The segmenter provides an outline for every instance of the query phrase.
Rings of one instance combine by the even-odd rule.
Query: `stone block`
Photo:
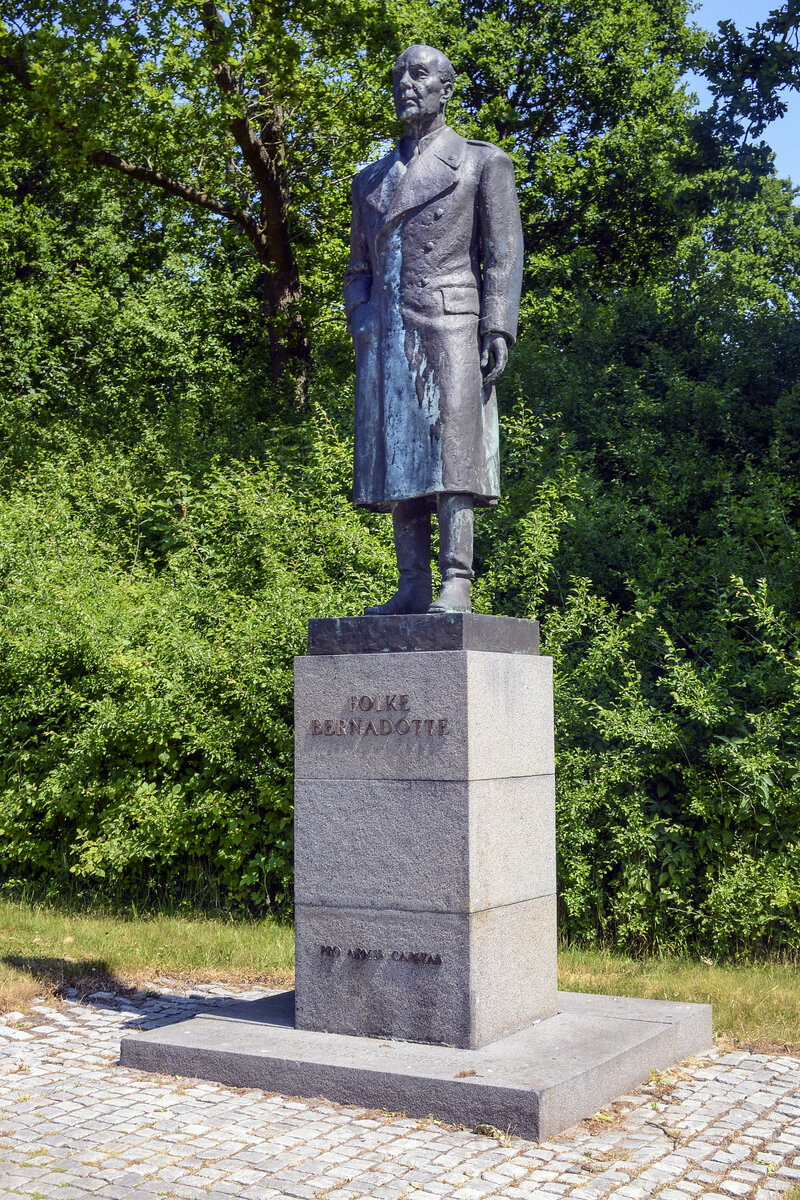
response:
[[[448,613],[432,615],[425,614],[323,618],[309,620],[308,655],[471,650],[517,654],[537,654],[539,650],[539,624],[535,621],[473,613]]]
[[[512,904],[555,893],[555,818],[553,775],[485,780],[298,780],[295,789],[295,902],[304,905],[336,905],[461,913]]]
[[[484,1123],[536,1141],[550,1138],[650,1079],[650,1071],[663,1071],[685,1056],[705,1051],[712,1046],[711,1006],[569,993],[558,994],[558,1014],[477,1050],[304,1031],[294,1026],[293,993],[281,993],[266,1000],[242,1003],[165,1027],[121,1038],[120,1061],[123,1066],[213,1080],[236,1087],[255,1087],[303,1097],[323,1096],[338,1103],[406,1112],[410,1117],[428,1117],[469,1126]]]
[[[396,1038],[475,1048],[556,1012],[556,910],[553,895],[464,914],[296,904],[296,1021],[299,1028],[363,1036]]]
[[[467,677],[468,755],[469,778],[478,779],[555,774],[552,658],[547,657],[528,657],[472,652],[466,652]]]
[[[295,766],[297,779],[373,779],[466,780],[529,776],[554,773],[552,689],[552,660],[547,657],[471,651],[401,653],[309,656],[295,659]]]

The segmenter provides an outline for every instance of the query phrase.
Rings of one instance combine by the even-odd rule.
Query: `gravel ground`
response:
[[[490,1136],[396,1115],[127,1070],[117,1066],[120,1035],[235,1000],[255,999],[266,992],[200,985],[189,992],[160,980],[147,990],[120,997],[103,992],[35,1005],[31,1013],[0,1016],[0,1197],[119,1200],[218,1197],[257,1200],[279,1197],[377,1200],[505,1197],[509,1200],[573,1198],[577,1200],[709,1197],[713,1200],[764,1199],[800,1191],[800,1060],[792,1057],[720,1052],[690,1060],[615,1104],[603,1114],[541,1145],[504,1135]]]

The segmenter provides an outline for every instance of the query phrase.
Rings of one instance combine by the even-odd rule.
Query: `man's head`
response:
[[[398,119],[412,129],[428,124],[438,116],[443,118],[446,105],[452,94],[455,76],[453,67],[449,60],[442,52],[425,45],[414,45],[405,50],[396,61],[393,71],[393,95]]]

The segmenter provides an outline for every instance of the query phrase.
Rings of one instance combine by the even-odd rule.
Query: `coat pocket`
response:
[[[449,286],[441,289],[444,312],[454,314],[467,314],[480,315],[480,298],[476,288],[460,286]]]

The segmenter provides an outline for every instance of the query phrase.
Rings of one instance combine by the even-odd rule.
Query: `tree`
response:
[[[621,0],[614,4],[561,0],[471,0],[458,8],[458,28],[451,28],[448,50],[460,73],[456,99],[463,121],[477,136],[499,142],[514,155],[518,167],[530,282],[542,273],[547,285],[573,287],[578,276],[591,285],[616,285],[642,277],[674,242],[696,210],[693,136],[688,101],[680,80],[701,49],[701,36],[687,26],[687,4],[680,0]]]
[[[701,65],[714,100],[709,116],[721,142],[751,150],[750,157],[752,164],[769,162],[769,149],[762,143],[759,148],[752,147],[751,139],[759,138],[771,122],[784,116],[788,108],[783,95],[786,89],[800,89],[800,0],[786,0],[785,4],[771,11],[766,21],[758,22],[743,35],[731,20],[719,21],[718,33],[706,46]]]
[[[308,323],[313,319],[315,283],[324,272],[310,266],[310,255],[325,253],[327,185],[349,172],[374,139],[373,69],[364,61],[364,40],[382,32],[381,6],[369,0],[336,0],[324,9],[311,2],[280,6],[147,1],[134,7],[125,0],[54,4],[5,4],[0,28],[3,70],[24,90],[41,148],[81,169],[102,168],[166,194],[234,226],[248,239],[257,263],[256,280],[270,337],[273,376],[277,380],[289,372],[301,381],[309,355]],[[303,299],[303,281],[312,294]]]
[[[39,147],[82,170],[100,168],[184,202],[188,213],[206,212],[215,224],[228,223],[247,239],[257,264],[255,278],[270,336],[273,377],[304,377],[316,321],[338,315],[335,307],[348,227],[349,177],[395,129],[388,90],[390,65],[403,44],[415,38],[441,46],[454,59],[459,87],[451,116],[463,132],[499,142],[515,154],[534,270],[580,251],[582,268],[621,280],[640,273],[674,238],[682,217],[681,163],[689,151],[690,121],[679,79],[701,44],[685,24],[686,0],[622,0],[619,4],[556,0],[445,0],[433,7],[419,0],[334,0],[323,8],[316,0],[228,1],[156,0],[1,1],[0,65],[26,96]]]

